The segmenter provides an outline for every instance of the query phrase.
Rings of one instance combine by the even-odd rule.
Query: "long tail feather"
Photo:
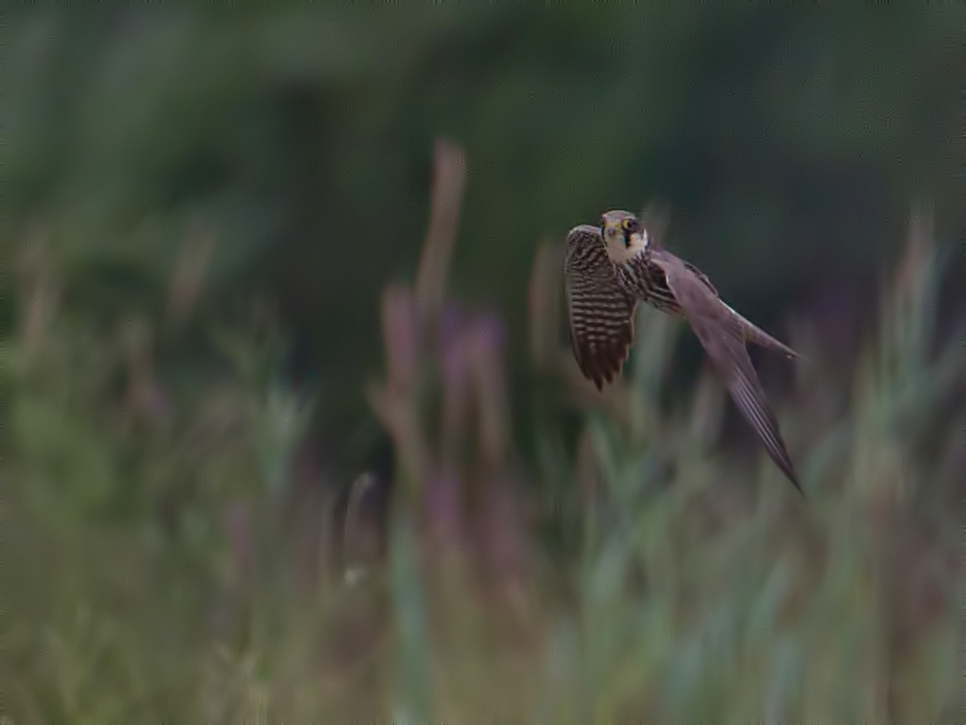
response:
[[[722,303],[740,322],[743,328],[744,336],[747,341],[764,348],[772,350],[792,359],[799,359],[801,356],[795,351],[746,319],[732,308],[722,301]]]

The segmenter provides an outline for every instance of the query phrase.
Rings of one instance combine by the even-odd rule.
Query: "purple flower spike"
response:
[[[459,336],[443,350],[441,364],[444,389],[460,396],[466,386],[466,382],[469,375],[468,362],[470,353],[465,336]]]
[[[473,368],[477,397],[479,401],[479,420],[482,452],[490,464],[498,465],[504,460],[509,442],[509,411],[506,382],[502,365],[502,356],[504,336],[503,326],[498,319],[487,314],[478,320],[473,331],[471,364]]]
[[[461,310],[455,305],[447,305],[442,314],[439,323],[438,346],[442,372],[444,380],[444,387],[451,389],[464,387],[467,374],[467,360],[466,337],[464,330],[464,316]]]
[[[442,544],[454,543],[459,540],[462,534],[463,524],[460,501],[460,482],[456,475],[451,473],[433,474],[425,487],[425,508],[430,528],[438,542]]]
[[[438,325],[438,339],[441,352],[445,351],[447,347],[455,342],[461,334],[465,326],[466,316],[462,309],[456,304],[450,303],[445,306],[440,315]]]
[[[504,327],[499,318],[491,314],[487,314],[480,317],[475,326],[477,343],[479,352],[495,362],[502,355],[506,336]]]

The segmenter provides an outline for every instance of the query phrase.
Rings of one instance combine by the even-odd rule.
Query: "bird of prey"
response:
[[[751,424],[773,460],[800,492],[802,491],[789,454],[745,346],[748,341],[796,359],[797,353],[750,322],[721,300],[710,280],[697,268],[664,249],[635,215],[616,209],[603,214],[599,227],[583,224],[572,229],[567,236],[564,269],[572,349],[581,372],[599,388],[620,372],[633,337],[633,315],[638,302],[645,302],[670,315],[686,318],[743,416]]]

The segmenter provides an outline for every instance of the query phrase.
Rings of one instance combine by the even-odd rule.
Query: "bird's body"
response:
[[[565,252],[565,276],[572,348],[582,373],[600,389],[605,381],[610,382],[620,371],[633,338],[633,314],[638,302],[645,302],[666,313],[687,319],[746,420],[752,425],[775,462],[801,492],[794,468],[745,346],[749,341],[792,358],[798,357],[794,351],[745,319],[721,300],[715,287],[701,271],[657,244],[633,214],[614,210],[603,215],[600,228],[582,224],[569,232]]]

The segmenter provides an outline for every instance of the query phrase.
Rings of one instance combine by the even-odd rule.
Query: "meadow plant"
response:
[[[962,325],[940,336],[937,304],[948,249],[934,240],[927,209],[913,213],[906,255],[881,291],[881,314],[852,369],[833,371],[806,312],[793,321],[793,344],[804,354],[777,409],[808,498],[800,498],[763,455],[733,456],[722,438],[730,404],[710,371],[702,370],[691,394],[668,388],[669,366],[684,325],[648,308],[639,309],[632,357],[621,378],[599,393],[580,376],[563,336],[559,246],[547,241],[537,247],[528,296],[532,385],[526,392],[532,450],[522,454],[512,429],[502,321],[460,305],[445,292],[468,166],[459,147],[439,141],[429,231],[414,284],[388,285],[381,303],[385,371],[365,392],[396,456],[383,546],[333,567],[326,531],[336,530],[351,546],[366,524],[357,508],[374,480],[362,471],[340,520],[326,491],[349,484],[297,463],[313,412],[325,400],[284,380],[284,341],[270,311],[256,306],[246,321],[213,325],[196,307],[214,234],[195,227],[157,309],[120,309],[108,320],[73,317],[41,224],[22,239],[14,331],[1,342],[4,406],[1,701],[12,722],[628,722],[955,722],[962,713],[962,475],[966,355]],[[181,346],[187,338],[206,340],[205,365],[184,366]]]

